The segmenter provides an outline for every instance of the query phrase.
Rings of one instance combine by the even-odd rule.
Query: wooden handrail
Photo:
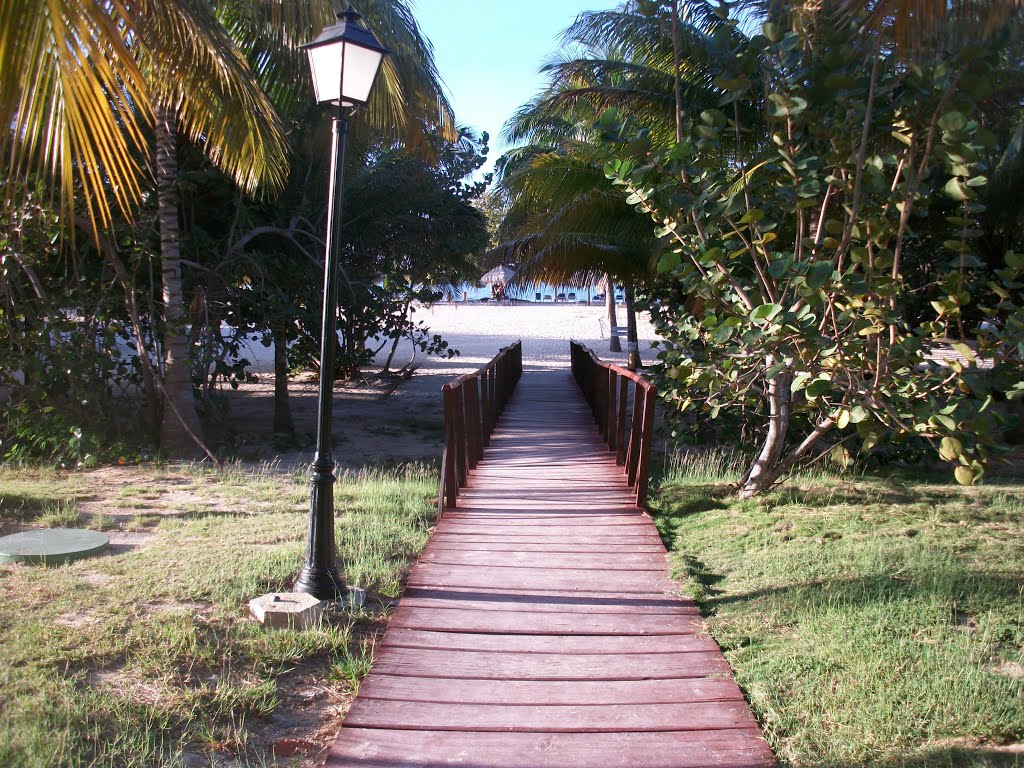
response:
[[[625,368],[600,360],[594,352],[578,342],[570,341],[572,373],[597,421],[602,436],[611,451],[615,452],[617,465],[623,466],[629,485],[635,489],[637,507],[646,509],[655,409],[656,391],[655,386],[638,374]]]
[[[469,473],[477,465],[504,408],[522,374],[522,341],[500,350],[496,357],[477,371],[460,376],[442,386],[445,432],[445,444],[442,455],[441,476],[438,503],[439,516],[447,508],[455,508],[459,489],[467,485]]]

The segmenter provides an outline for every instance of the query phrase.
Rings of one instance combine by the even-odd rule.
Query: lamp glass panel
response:
[[[364,103],[368,100],[371,89],[383,57],[380,52],[340,41],[336,43],[328,44],[307,49],[317,102],[337,102],[343,93],[343,104]],[[345,81],[340,95],[342,60],[347,55],[347,61],[344,69]]]
[[[307,49],[314,87],[316,99],[319,103],[338,101],[340,93],[341,66],[344,46],[343,42],[339,42]]]
[[[367,102],[376,76],[383,57],[381,52],[349,44],[344,52],[347,57],[344,73],[343,95],[346,100],[351,100],[361,103]]]

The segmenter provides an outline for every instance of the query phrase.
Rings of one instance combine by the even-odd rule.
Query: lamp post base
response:
[[[341,599],[347,594],[347,590],[339,573],[336,568],[320,568],[304,566],[293,588],[294,591],[309,594],[322,601],[335,601]]]

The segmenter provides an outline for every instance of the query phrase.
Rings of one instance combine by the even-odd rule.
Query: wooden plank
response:
[[[612,559],[620,554],[649,553],[664,558],[665,550],[662,544],[617,544],[613,543],[583,547],[572,542],[544,543],[516,541],[514,545],[502,539],[491,541],[470,541],[445,539],[437,534],[432,540],[430,546],[433,551],[500,552],[524,552],[575,553],[584,552],[592,554],[603,554]]]
[[[587,552],[566,552],[562,553],[542,552],[484,552],[429,547],[421,556],[420,562],[436,565],[451,565],[508,568],[595,569],[603,570],[664,572],[666,568],[665,558],[645,553],[594,554]]]
[[[485,704],[519,706],[546,705],[573,705],[583,701],[589,704],[625,706],[640,704],[656,704],[737,701],[743,701],[742,692],[732,679],[715,677],[683,679],[627,681],[595,681],[507,680],[498,685],[488,679],[447,679],[441,686],[436,679],[373,673],[362,682],[359,689],[359,698],[404,701],[427,701],[441,703]]]
[[[659,537],[653,533],[636,533],[611,535],[584,533],[576,533],[572,535],[557,535],[542,531],[530,531],[516,535],[512,533],[491,533],[454,532],[443,528],[433,535],[436,540],[452,543],[458,542],[469,543],[507,542],[511,545],[535,543],[571,542],[578,546],[632,544],[663,546]]]
[[[534,733],[587,733],[673,731],[701,731],[744,728],[755,729],[756,725],[746,703],[742,701],[616,705],[545,705],[517,706],[478,704],[406,702],[357,699],[345,717],[345,726],[390,729],[466,731],[528,731]]]
[[[608,635],[586,636],[502,635],[421,631],[394,627],[389,628],[381,647],[429,648],[472,651],[497,651],[509,653],[542,654],[611,654],[632,653],[655,654],[698,652],[717,652],[718,646],[710,636],[686,634],[682,635],[634,636],[627,637]]]
[[[673,615],[699,615],[695,604],[689,598],[652,591],[624,594],[585,590],[562,591],[549,589],[525,590],[515,588],[480,590],[465,588],[448,588],[424,586],[408,588],[398,608],[399,613],[418,609],[431,608],[486,611],[491,610],[505,611],[607,613]]]
[[[472,611],[457,609],[423,608],[415,611],[397,611],[389,622],[389,626],[434,631],[503,634],[598,635],[615,634],[627,636],[638,635],[669,635],[703,633],[703,626],[698,614],[645,614],[578,612],[550,612],[495,610],[482,610]]]
[[[467,768],[681,768],[771,768],[775,763],[761,735],[748,729],[722,730],[707,732],[626,732],[603,734],[557,734],[423,731],[343,728],[327,760],[326,767],[369,766],[376,768],[438,768],[444,766],[463,766]]]
[[[597,537],[612,539],[620,537],[639,538],[652,541],[661,539],[648,524],[638,522],[626,524],[602,525],[593,524],[579,525],[552,523],[545,525],[517,524],[497,521],[489,525],[470,524],[453,521],[444,526],[444,534],[449,536],[462,534],[471,535],[478,535],[484,532],[492,536],[510,537],[511,541],[518,537],[535,537],[539,536],[560,538],[569,538],[577,536],[584,536],[590,539]]]
[[[414,568],[408,582],[410,586],[455,586],[473,589],[485,589],[493,586],[527,590],[540,589],[585,590],[598,583],[607,591],[627,594],[633,590],[651,591],[661,589],[667,592],[676,587],[662,571],[632,571],[628,572],[601,570],[515,569],[502,570],[479,566],[434,565],[429,563],[423,563]]]
[[[377,650],[373,668],[380,674],[444,678],[484,678],[496,680],[619,680],[680,679],[730,674],[730,668],[720,653],[707,652],[645,654],[634,653],[612,654],[539,654],[484,651],[466,651],[441,648],[407,648],[385,645]]]
[[[460,513],[452,512],[445,515],[446,524],[445,528],[474,526],[484,528],[493,526],[534,528],[538,527],[559,526],[578,528],[589,527],[597,527],[615,530],[622,528],[644,527],[649,521],[639,516],[622,513],[610,513],[596,514],[590,511],[581,511],[575,512],[563,510],[548,513],[538,512],[527,513],[498,510],[474,510],[468,511],[460,508]]]

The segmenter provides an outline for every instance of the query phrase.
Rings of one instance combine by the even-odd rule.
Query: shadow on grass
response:
[[[685,568],[687,576],[700,587],[693,596],[705,614],[713,611],[713,603],[723,591],[716,586],[725,579],[724,575],[712,571],[705,563],[695,556],[682,556],[681,563]]]
[[[1024,752],[985,746],[969,747],[965,745],[925,750],[913,755],[900,756],[890,759],[871,759],[853,764],[848,762],[836,763],[814,763],[819,768],[1024,768]]]
[[[656,495],[656,508],[651,510],[654,521],[663,542],[668,550],[672,551],[678,529],[687,517],[707,511],[725,509],[729,506],[728,501],[733,489],[725,485],[672,485],[661,488]]]
[[[41,515],[47,506],[61,501],[62,497],[57,494],[50,496],[9,492],[0,494],[0,519],[18,521],[32,520]]]
[[[933,595],[952,599],[960,606],[969,606],[972,597],[983,595],[987,598],[1017,599],[1024,584],[1020,575],[1011,573],[1001,574],[964,571],[952,567],[923,573],[903,572],[899,575],[882,573],[847,579],[834,579],[800,583],[737,594],[722,595],[720,590],[703,601],[703,607],[710,612],[723,605],[754,602],[762,598],[785,595],[798,595],[791,603],[800,606],[803,611],[815,612],[840,605],[855,606],[878,602],[894,602],[912,600]],[[690,574],[701,583],[708,577],[699,570]],[[715,584],[723,579],[711,573],[710,578],[716,578]]]

